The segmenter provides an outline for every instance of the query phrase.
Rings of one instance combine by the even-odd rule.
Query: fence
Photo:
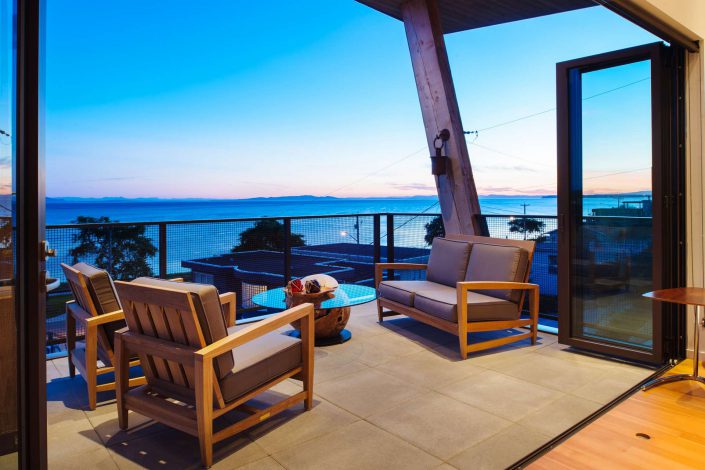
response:
[[[328,273],[342,282],[373,285],[374,262],[426,262],[430,251],[429,240],[443,232],[437,214],[396,213],[392,214],[370,214],[163,222],[54,225],[47,227],[47,239],[58,255],[48,260],[49,275],[60,279],[60,286],[49,294],[47,310],[47,341],[50,351],[65,340],[64,303],[71,298],[60,264],[80,261],[105,267],[118,279],[132,279],[139,276],[180,277],[197,282],[214,284],[221,291],[237,292],[239,318],[268,312],[251,303],[251,297],[262,290],[285,285],[289,279],[315,273]],[[541,312],[550,316],[556,316],[557,271],[556,217],[546,216],[518,216],[482,215],[491,236],[499,238],[523,238],[538,239],[531,280],[542,286]],[[423,272],[397,272],[411,278],[423,277]]]
[[[426,227],[438,214],[353,214],[349,215],[133,223],[111,223],[55,225],[47,226],[47,241],[56,251],[56,256],[47,261],[49,276],[59,278],[60,286],[49,294],[47,306],[47,341],[49,345],[62,343],[65,338],[64,304],[71,296],[60,266],[80,261],[104,267],[118,279],[132,279],[139,276],[180,277],[190,280],[214,284],[222,291],[233,291],[238,293],[238,316],[259,315],[263,311],[249,301],[252,295],[262,290],[285,285],[288,279],[314,273],[328,273],[343,282],[373,285],[374,262],[391,260],[426,261],[430,247],[425,243]]]

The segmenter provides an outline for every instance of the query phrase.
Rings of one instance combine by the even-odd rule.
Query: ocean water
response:
[[[47,199],[47,225],[69,224],[79,215],[96,217],[107,216],[113,221],[130,222],[143,222],[222,219],[319,215],[392,213],[441,213],[436,199],[431,197],[414,197],[410,198],[367,198],[361,199],[347,198],[267,199],[232,200],[81,200]],[[541,215],[556,215],[556,198],[552,196],[513,196],[509,197],[485,196],[479,198],[483,214],[516,215],[520,214]],[[614,195],[585,198],[585,210],[588,215],[593,208],[604,207],[616,207],[619,201]]]
[[[394,240],[397,247],[428,248],[424,238],[426,226],[440,211],[436,198],[415,197],[406,199],[396,198],[352,199],[330,198],[227,200],[73,200],[51,199],[47,200],[47,239],[58,255],[48,260],[49,273],[63,280],[60,263],[72,263],[76,261],[71,255],[71,249],[76,246],[79,229],[55,226],[69,224],[79,216],[108,217],[113,221],[128,222],[147,222],[209,220],[213,222],[170,224],[166,236],[167,269],[169,274],[184,273],[183,261],[225,254],[238,244],[241,233],[254,225],[256,221],[214,222],[221,219],[253,219],[261,217],[289,217],[319,215],[330,215],[335,217],[312,219],[293,219],[291,225],[292,233],[302,235],[307,246],[337,243],[357,243],[371,245],[374,241],[374,229],[373,218],[363,214],[394,213]],[[518,196],[514,197],[480,197],[483,214],[517,215],[525,213],[537,216],[556,216],[556,197]],[[509,231],[509,218],[487,220],[491,236],[503,238],[522,236]],[[616,197],[605,196],[585,198],[586,213],[596,207],[616,207],[619,201]],[[145,235],[151,239],[155,246],[159,247],[159,227],[155,224],[145,227]],[[544,232],[556,230],[556,218],[544,219]],[[387,220],[383,217],[381,221],[382,245],[387,243]],[[147,260],[155,274],[159,270],[158,256]],[[89,256],[80,260],[91,263],[96,261]]]

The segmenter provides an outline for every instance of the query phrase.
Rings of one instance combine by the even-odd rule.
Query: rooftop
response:
[[[524,341],[476,355],[464,361],[458,358],[456,337],[406,318],[388,319],[378,324],[374,303],[354,307],[348,327],[353,335],[351,342],[315,350],[315,403],[312,411],[304,414],[301,406],[293,408],[215,447],[215,468],[307,469],[324,468],[434,468],[446,463],[446,468],[505,468],[575,424],[653,373],[648,369],[578,354],[557,343],[555,335],[541,334],[535,347]],[[87,411],[84,381],[79,377],[70,380],[66,358],[47,362],[49,460],[54,468],[77,468],[89,463],[98,468],[200,468],[198,439],[131,414],[129,432],[119,432],[113,392],[100,394],[97,410]],[[258,398],[263,401],[300,390],[300,382],[286,381]]]

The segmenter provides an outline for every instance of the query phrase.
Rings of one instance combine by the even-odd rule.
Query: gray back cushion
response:
[[[436,237],[433,242],[426,273],[426,280],[453,287],[456,287],[456,283],[462,280],[466,270],[471,247],[469,242],[449,240],[444,238]]]
[[[72,267],[84,275],[89,293],[98,315],[111,313],[121,309],[121,307],[111,278],[108,272],[85,263],[79,262]],[[99,328],[105,331],[110,348],[114,348],[114,337],[115,331],[125,327],[127,323],[123,320],[100,325]],[[87,310],[86,306],[82,305],[80,306]]]
[[[518,247],[474,243],[471,251],[465,276],[465,281],[491,281],[514,282],[523,282],[528,268],[528,252]],[[521,295],[521,291],[493,290],[485,290],[477,292],[490,296],[511,301],[515,303],[519,302]]]
[[[172,289],[190,293],[195,307],[199,323],[207,345],[226,337],[228,333],[217,289],[211,285],[183,282],[178,282],[148,277],[140,277],[131,282],[137,284]],[[233,355],[229,352],[216,358],[214,362],[214,368],[217,376],[220,380],[231,371],[234,366]]]

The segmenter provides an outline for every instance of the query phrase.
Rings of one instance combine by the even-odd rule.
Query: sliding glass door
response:
[[[669,115],[671,52],[665,45],[653,44],[558,64],[559,134],[559,212],[560,216],[559,277],[560,341],[564,343],[590,350],[658,364],[664,359],[664,307],[642,297],[643,293],[668,286],[671,277],[666,268],[667,246],[675,242],[662,231],[663,225],[679,223],[671,207],[675,201],[667,170],[675,157],[668,144],[672,130]]]
[[[0,468],[46,469],[46,410],[45,307],[46,285],[44,230],[44,185],[41,101],[42,97],[40,13],[44,6],[42,0],[0,0],[0,374]]]
[[[16,319],[14,280],[15,276],[14,239],[13,222],[15,216],[13,192],[16,157],[15,133],[16,86],[16,1],[1,0],[0,5],[0,92],[0,369],[4,378],[0,383],[0,468],[16,468],[19,463],[18,456],[19,419],[18,406],[19,402],[18,377],[18,325]]]

